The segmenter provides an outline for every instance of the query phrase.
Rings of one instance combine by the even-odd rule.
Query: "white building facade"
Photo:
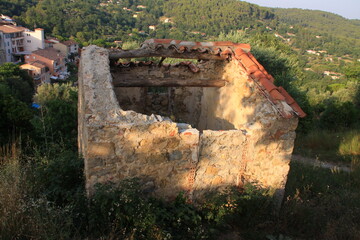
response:
[[[5,62],[17,62],[21,55],[29,54],[33,51],[45,48],[44,34],[44,30],[40,28],[35,29],[35,31],[32,31],[26,28],[12,25],[2,25],[0,28],[0,42],[1,40],[0,46],[5,53]]]

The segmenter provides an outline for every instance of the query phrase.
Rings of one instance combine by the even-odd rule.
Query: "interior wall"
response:
[[[204,88],[201,101],[201,113],[198,124],[197,123],[199,130],[203,130],[207,129],[212,130],[227,130],[244,128],[245,125],[254,118],[254,104],[257,100],[255,94],[256,90],[254,87],[253,83],[249,82],[247,76],[238,74],[242,72],[237,63],[235,61],[225,64],[222,79],[229,81],[223,88]]]
[[[146,93],[145,88],[135,87],[129,87],[125,88],[114,88],[115,94],[122,110],[132,110],[140,113],[144,113],[145,109],[145,101],[144,94]]]
[[[202,114],[203,109],[207,109],[203,105],[211,104],[212,105],[217,104],[216,99],[212,99],[213,94],[207,94],[204,99],[203,92],[216,92],[218,88],[186,87],[170,87],[166,88],[162,87],[157,88],[139,87],[116,87],[115,91],[120,107],[124,110],[131,110],[148,115],[157,114],[168,117],[177,122],[188,123],[193,127],[197,128],[201,122],[200,117]],[[177,78],[187,78],[210,79],[219,78],[224,79],[224,67],[227,63],[223,61],[209,61],[197,64],[200,71],[196,73],[192,72],[185,66],[170,68],[163,73],[163,68],[145,67],[139,67],[131,69],[127,68],[123,70],[123,74],[118,74],[117,77],[126,77],[132,75],[145,76],[147,71],[152,76],[162,78],[166,75],[173,76]],[[203,100],[207,97],[211,98],[208,100]],[[218,111],[222,111],[219,107]]]

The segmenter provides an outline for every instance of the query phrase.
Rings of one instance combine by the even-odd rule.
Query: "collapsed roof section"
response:
[[[108,57],[112,60],[117,60],[121,58],[158,57],[166,57],[186,59],[213,60],[221,60],[236,61],[239,66],[248,77],[249,81],[253,81],[261,92],[284,118],[290,118],[294,116],[302,118],[306,116],[306,114],[292,97],[287,92],[282,86],[278,87],[274,85],[274,79],[256,59],[250,52],[251,48],[249,44],[240,44],[227,41],[207,42],[196,42],[166,39],[149,39],[144,42],[139,49],[131,50],[111,50]]]

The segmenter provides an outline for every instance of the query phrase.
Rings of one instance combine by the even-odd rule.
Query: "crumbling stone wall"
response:
[[[221,88],[173,88],[174,113],[177,119],[184,119],[187,123],[177,123],[156,113],[166,110],[158,109],[150,115],[146,102],[154,98],[161,105],[166,105],[166,94],[162,97],[146,96],[143,88],[114,88],[109,63],[108,50],[89,45],[82,54],[79,75],[79,146],[85,160],[86,189],[90,195],[95,184],[110,181],[116,182],[129,177],[139,177],[143,182],[144,190],[168,199],[175,197],[181,191],[186,191],[189,197],[200,198],[205,192],[231,185],[240,185],[246,182],[254,182],[264,187],[270,187],[277,191],[277,196],[281,198],[285,187],[297,124],[297,118],[285,119],[281,117],[273,106],[260,91],[241,71],[234,62],[224,62],[220,64],[208,63],[204,66],[214,66],[209,72],[227,80],[228,84]]]

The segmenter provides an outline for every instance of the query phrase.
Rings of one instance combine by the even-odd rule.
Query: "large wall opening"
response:
[[[159,58],[159,62],[125,62],[112,63],[110,69],[113,79],[114,90],[120,106],[124,110],[132,110],[136,112],[148,115],[155,114],[168,118],[175,122],[183,123],[187,123],[201,131],[206,129],[213,130],[225,130],[238,129],[245,121],[241,113],[242,109],[240,100],[245,92],[247,81],[245,75],[241,81],[242,77],[237,65],[232,62],[227,61],[209,60],[204,60],[196,62],[184,61],[174,64],[163,64]]]

